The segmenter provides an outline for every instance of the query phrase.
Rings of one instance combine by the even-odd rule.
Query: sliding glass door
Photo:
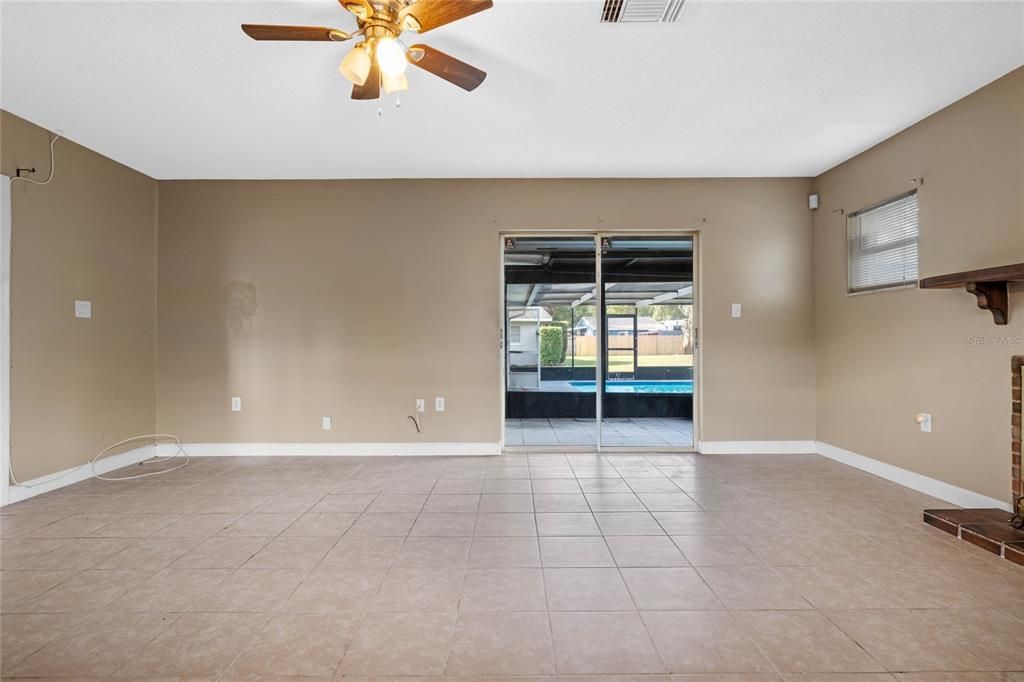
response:
[[[504,241],[504,301],[505,447],[534,447],[548,449],[595,449],[600,447],[685,448],[693,447],[694,327],[693,237],[588,235],[565,237],[506,237]]]
[[[597,421],[596,370],[598,355],[596,305],[596,257],[594,236],[547,238],[506,238],[504,250],[505,314],[505,445],[526,447],[597,448]]]
[[[605,380],[600,396],[602,403],[601,445],[612,447],[658,447],[685,448],[693,446],[693,309],[693,237],[606,236],[601,239],[601,271],[604,294],[602,304],[605,322]]]

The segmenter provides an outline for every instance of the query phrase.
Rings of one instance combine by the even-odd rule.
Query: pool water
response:
[[[693,380],[646,381],[624,380],[608,380],[605,385],[607,393],[642,393],[665,394],[693,394]],[[594,392],[596,388],[596,381],[569,381],[570,385],[580,392]]]

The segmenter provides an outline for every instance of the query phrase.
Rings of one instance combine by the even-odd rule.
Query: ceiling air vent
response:
[[[604,0],[601,21],[608,23],[634,23],[638,22],[659,23],[676,22],[679,17],[684,4],[686,0]]]

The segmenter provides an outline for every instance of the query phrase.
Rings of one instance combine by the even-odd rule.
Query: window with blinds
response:
[[[901,286],[917,282],[918,273],[918,200],[916,191],[892,199],[878,205],[848,215],[847,233],[848,241],[848,293],[865,292]]]

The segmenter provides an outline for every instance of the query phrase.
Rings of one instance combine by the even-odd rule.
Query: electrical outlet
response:
[[[742,307],[740,303],[733,303],[731,307],[731,318],[740,318],[742,314]]]
[[[328,431],[332,429],[332,418],[329,416],[323,416],[322,419],[322,430]]]
[[[231,398],[231,411],[236,412],[240,412],[242,408],[241,403],[241,397],[236,396]]]
[[[920,413],[916,416],[915,420],[919,425],[922,432],[930,433],[932,430],[932,415],[928,413]]]
[[[436,397],[435,400],[435,408],[434,408],[436,412],[441,412],[445,411],[445,398],[441,397]]]
[[[76,300],[74,305],[75,317],[82,319],[87,319],[91,318],[91,301],[83,300]]]
[[[416,399],[416,413],[425,413],[425,399]]]

